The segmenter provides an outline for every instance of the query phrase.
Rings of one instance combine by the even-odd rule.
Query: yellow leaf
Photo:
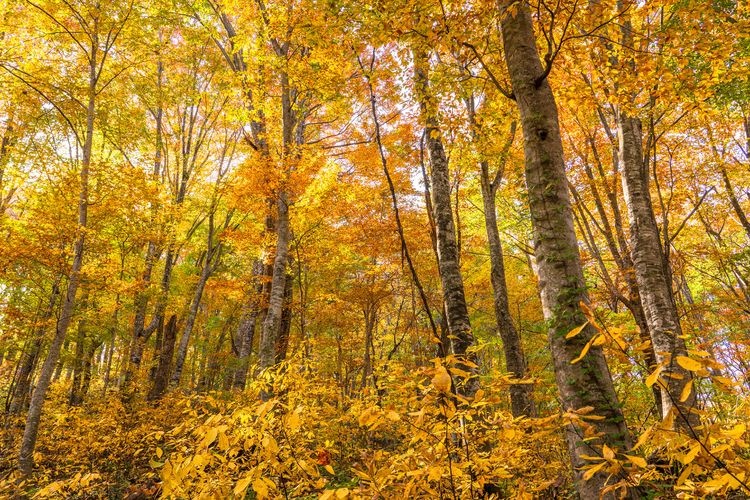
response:
[[[277,453],[279,449],[276,441],[272,435],[266,434],[263,438],[261,442],[263,447],[273,454]]]
[[[253,481],[252,485],[253,489],[260,498],[269,498],[269,491],[267,482],[262,478],[258,478]]]
[[[660,374],[663,370],[663,366],[658,366],[646,379],[645,383],[647,387],[650,387],[654,385],[658,379],[658,378]]]
[[[437,366],[435,374],[431,381],[432,385],[442,392],[447,393],[450,391],[451,385],[451,378],[446,368],[442,366]]]
[[[220,432],[218,436],[218,446],[220,450],[224,451],[228,449],[229,447],[229,442],[228,438],[224,432]]]
[[[218,428],[211,428],[206,434],[204,438],[201,442],[199,446],[201,448],[207,448],[213,443],[216,438],[218,434]]]
[[[344,499],[349,497],[350,496],[350,492],[348,488],[340,488],[335,491],[336,497],[338,499]]]
[[[572,338],[581,333],[583,330],[588,324],[588,319],[585,323],[573,329],[567,334],[565,338],[568,339]]]
[[[731,478],[730,474],[724,474],[724,475],[716,479],[711,480],[703,483],[703,487],[705,491],[710,492],[708,493],[714,492],[720,489],[728,483]]]
[[[609,447],[605,444],[602,448],[602,453],[603,457],[607,460],[613,460],[615,457],[615,452]]]
[[[678,478],[676,482],[676,486],[681,486],[690,475],[692,471],[693,465],[691,464],[684,469]]]
[[[157,458],[161,458],[163,454],[163,450],[159,447],[157,447],[156,452]]]
[[[324,467],[327,472],[332,475],[336,475],[335,474],[333,467],[330,465],[325,465]]]
[[[738,439],[742,437],[746,430],[746,424],[741,423],[734,426],[731,430],[725,431],[722,433],[726,436],[734,439]]]
[[[287,426],[290,432],[296,432],[301,426],[301,421],[298,413],[296,411],[292,413],[287,417]]]
[[[682,457],[681,462],[686,465],[691,463],[697,456],[701,450],[701,446],[700,443],[696,443],[691,449],[691,450]]]
[[[646,468],[647,466],[647,462],[644,458],[637,456],[625,455],[628,460],[637,466],[641,468]]]
[[[590,479],[600,470],[607,465],[609,464],[605,461],[598,464],[586,470],[586,471],[583,476],[583,480],[585,481]]]
[[[702,369],[702,364],[696,360],[690,358],[685,356],[677,356],[676,359],[678,365],[687,370],[695,372]]]
[[[597,335],[587,342],[587,343],[583,348],[578,358],[575,359],[570,362],[570,364],[574,364],[577,363],[583,359],[590,349],[593,343],[600,335],[598,333]]]
[[[688,382],[683,388],[681,392],[680,398],[680,402],[685,402],[690,396],[692,391],[693,381],[692,379],[688,381]]]
[[[329,500],[333,498],[335,494],[335,490],[333,490],[327,489],[329,490],[325,490],[319,497],[318,500]]]
[[[240,496],[238,497],[244,498],[244,494],[252,480],[252,475],[248,474],[246,477],[238,481],[233,491],[235,496]]]
[[[632,448],[632,450],[638,449],[641,446],[646,442],[648,441],[650,437],[653,432],[654,427],[652,425],[642,433],[635,444]]]

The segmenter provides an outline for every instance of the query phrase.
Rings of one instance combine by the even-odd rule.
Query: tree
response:
[[[545,317],[549,323],[549,339],[558,387],[563,406],[568,411],[592,406],[604,419],[594,424],[603,444],[627,448],[631,442],[603,353],[596,345],[580,360],[579,355],[595,334],[581,312],[579,304],[588,302],[573,224],[558,121],[557,107],[536,47],[531,16],[527,3],[514,4],[503,13],[501,24],[505,58],[521,120],[524,142],[526,179],[533,227],[541,293]],[[574,470],[585,464],[583,456],[599,452],[592,443],[580,440],[583,432],[579,425],[571,423],[565,431]],[[578,476],[577,489],[582,498],[597,498],[608,479],[606,474],[600,473],[586,482]],[[582,325],[582,332],[570,339],[568,334]]]
[[[19,470],[28,475],[33,469],[33,455],[44,401],[74,310],[84,256],[89,197],[89,173],[91,168],[95,126],[97,97],[112,80],[102,80],[105,64],[132,11],[132,4],[109,12],[107,17],[103,16],[103,6],[99,3],[91,5],[43,5],[27,2],[40,15],[40,20],[62,29],[61,39],[75,45],[86,69],[87,78],[83,91],[84,99],[71,98],[80,108],[75,111],[77,115],[83,114],[81,128],[78,116],[69,116],[55,94],[59,91],[52,82],[38,79],[17,66],[2,66],[45,98],[63,117],[75,139],[76,148],[80,148],[80,191],[78,205],[78,233],[74,246],[73,260],[68,276],[68,284],[55,334],[30,401],[24,434],[19,453]],[[85,34],[88,44],[67,27],[68,23],[76,25],[77,32]]]

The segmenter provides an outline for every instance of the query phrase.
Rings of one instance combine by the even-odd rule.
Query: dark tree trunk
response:
[[[441,131],[439,125],[439,107],[429,89],[429,61],[426,51],[414,50],[414,82],[417,98],[420,104],[421,117],[425,125],[425,139],[431,167],[431,184],[439,269],[452,350],[458,359],[460,368],[470,374],[470,379],[459,382],[458,389],[462,394],[472,396],[478,388],[476,355],[467,351],[474,343],[465,296],[459,261],[459,254],[451,202],[451,188],[448,163],[443,144]]]
[[[285,285],[284,305],[280,322],[279,335],[276,341],[275,348],[275,362],[279,363],[286,359],[289,345],[293,311],[293,277],[291,273],[287,273]]]
[[[54,313],[55,307],[60,294],[59,288],[57,282],[52,286],[52,291],[47,306],[39,319],[39,325],[35,329],[32,338],[22,352],[15,378],[15,383],[8,411],[12,415],[19,415],[26,407],[30,394],[32,374],[40,353],[48,323],[51,319]]]
[[[175,368],[172,375],[171,382],[174,385],[178,385],[181,377],[184,363],[190,339],[195,323],[206,284],[211,274],[212,268],[212,262],[210,251],[205,257],[205,261],[203,265],[199,279],[195,289],[186,320],[185,327],[178,346],[175,363]]]
[[[255,298],[251,298],[245,306],[246,309],[240,319],[237,333],[238,353],[238,365],[233,377],[233,387],[240,390],[245,388],[246,381],[249,368],[250,355],[252,351],[257,318],[258,316],[258,305]]]
[[[8,410],[8,413],[12,415],[19,415],[25,410],[30,394],[31,382],[33,370],[36,364],[42,344],[42,337],[36,337],[29,341],[20,358],[14,384],[13,391]]]
[[[166,325],[163,338],[162,347],[159,353],[158,363],[153,384],[147,396],[148,400],[157,400],[162,396],[168,387],[172,361],[177,334],[177,319],[176,315],[172,315]]]
[[[80,403],[83,403],[89,391],[92,379],[94,361],[96,352],[102,344],[102,340],[93,340],[90,344],[89,348],[85,356],[82,369],[83,371],[83,376],[80,389]]]

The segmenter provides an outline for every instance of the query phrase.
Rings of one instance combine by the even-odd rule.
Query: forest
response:
[[[738,0],[0,0],[0,419],[0,498],[215,499],[647,499],[750,498],[750,3]]]

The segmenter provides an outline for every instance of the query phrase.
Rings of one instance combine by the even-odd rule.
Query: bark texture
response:
[[[284,303],[287,275],[286,271],[288,255],[289,237],[289,217],[286,193],[282,193],[277,204],[278,215],[277,222],[277,237],[271,285],[271,292],[269,297],[268,310],[263,325],[259,353],[259,363],[261,369],[267,369],[275,364],[276,356],[275,346],[279,334]]]
[[[176,315],[172,315],[169,320],[165,328],[156,371],[153,384],[147,397],[151,401],[161,398],[168,386],[178,327]]]
[[[465,296],[462,276],[460,270],[458,246],[451,202],[451,187],[448,162],[443,143],[438,117],[439,109],[429,86],[429,62],[427,53],[423,50],[413,50],[414,58],[414,83],[422,120],[425,125],[425,139],[431,167],[431,186],[439,269],[450,339],[453,353],[457,356],[462,369],[470,374],[470,378],[459,384],[458,389],[465,395],[472,395],[478,390],[476,355],[467,351],[474,343]]]
[[[653,209],[649,188],[649,174],[643,157],[641,123],[637,118],[629,116],[622,110],[618,112],[618,129],[620,161],[623,172],[622,182],[630,224],[630,246],[635,275],[657,363],[665,365],[661,378],[663,385],[661,390],[663,418],[667,418],[672,410],[676,412],[675,424],[684,430],[699,424],[699,420],[693,409],[696,403],[695,388],[692,389],[684,402],[680,401],[683,388],[694,379],[692,373],[676,363],[676,356],[687,356],[687,349],[682,334],[681,327],[662,244]]]
[[[548,335],[562,407],[570,412],[590,405],[596,414],[605,418],[590,423],[602,438],[596,441],[582,441],[583,431],[579,425],[572,423],[566,427],[566,438],[575,475],[578,494],[584,499],[598,499],[600,491],[608,481],[608,473],[597,474],[584,482],[579,468],[587,462],[581,456],[600,454],[598,446],[604,443],[616,448],[629,447],[629,436],[604,355],[600,348],[594,346],[581,361],[571,364],[594,334],[592,327],[587,327],[577,336],[566,340],[566,334],[586,321],[579,307],[579,302],[588,302],[574,228],[559,127],[557,106],[537,50],[529,6],[524,2],[519,2],[514,15],[505,11],[501,23],[505,59],[512,85],[513,92],[521,117],[524,140],[525,170],[543,310],[549,326]]]

